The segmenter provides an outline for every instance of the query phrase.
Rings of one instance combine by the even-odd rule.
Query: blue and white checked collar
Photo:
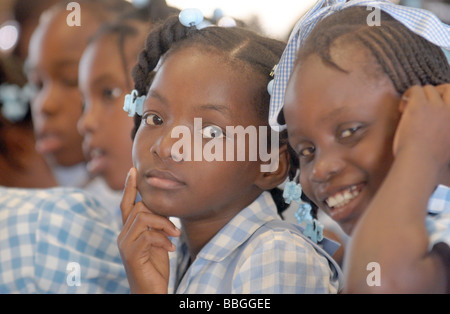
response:
[[[269,123],[274,130],[279,131],[286,129],[286,125],[280,125],[277,120],[278,116],[284,105],[284,95],[288,80],[292,71],[297,52],[318,22],[334,13],[353,6],[362,6],[378,8],[389,14],[407,27],[412,31],[433,43],[445,49],[450,50],[450,26],[443,23],[431,12],[421,9],[397,5],[385,0],[352,0],[347,2],[344,0],[319,0],[296,24],[290,36],[288,44],[275,71],[275,75],[270,104],[269,119]]]
[[[254,202],[244,209],[237,215],[208,243],[205,246],[198,255],[198,257],[215,262],[219,262],[224,259],[230,254],[235,251],[237,247],[247,240],[258,228],[266,222],[276,219],[279,220],[281,219],[276,211],[276,206],[269,192],[263,192]]]
[[[442,213],[445,209],[450,208],[450,187],[448,187],[443,185],[439,185],[435,190],[429,200],[427,209],[430,214],[437,214]]]

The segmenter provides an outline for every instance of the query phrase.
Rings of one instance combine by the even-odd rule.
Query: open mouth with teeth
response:
[[[349,203],[359,195],[361,191],[361,185],[353,185],[351,186],[338,192],[333,195],[328,197],[325,201],[325,202],[329,208],[333,209],[337,209],[342,207],[348,204]]]

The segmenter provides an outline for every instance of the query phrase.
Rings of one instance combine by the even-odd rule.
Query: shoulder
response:
[[[257,230],[257,236],[252,236],[246,244],[240,248],[241,252],[237,255],[239,259],[236,270],[237,275],[233,286],[241,288],[240,293],[255,293],[254,288],[259,285],[258,291],[264,293],[335,293],[338,289],[339,276],[327,257],[317,250],[315,246],[303,236],[301,230],[291,224],[280,221],[276,226],[264,226]],[[256,278],[260,278],[259,283],[252,287]]]
[[[114,219],[110,213],[97,199],[94,195],[82,189],[76,188],[58,187],[47,189],[27,189],[5,188],[0,188],[0,212],[4,215],[15,215],[19,213],[22,215],[30,215],[38,213],[40,216],[44,213],[53,214],[64,214],[69,217],[73,216],[82,217],[91,220],[104,222],[109,224]]]

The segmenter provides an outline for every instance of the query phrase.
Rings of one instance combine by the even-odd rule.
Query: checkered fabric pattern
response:
[[[429,236],[430,242],[429,246],[430,250],[436,243],[443,242],[450,246],[450,188],[443,185],[439,185],[433,194],[429,201],[428,206],[428,212],[429,214],[426,218],[426,225]]]
[[[0,188],[0,293],[129,293],[129,287],[116,242],[119,231],[113,217],[108,210],[103,208],[93,197],[79,189],[63,188],[36,190]],[[70,263],[77,263],[79,267],[78,277],[78,286],[71,282],[71,272],[75,270]]]
[[[278,123],[277,118],[284,104],[284,95],[288,80],[292,70],[297,53],[301,46],[307,38],[317,23],[328,16],[343,9],[355,6],[363,6],[381,9],[402,23],[412,31],[433,43],[445,49],[450,50],[450,26],[443,23],[431,12],[421,9],[397,5],[385,0],[352,0],[347,2],[344,0],[320,0],[298,21],[293,30],[286,48],[275,71],[273,87],[270,104],[269,119],[269,123],[274,130],[279,131],[283,130],[287,127]]]
[[[169,293],[238,293],[242,294],[253,293],[337,293],[341,284],[340,270],[334,269],[325,256],[317,252],[310,243],[303,238],[300,234],[281,228],[267,230],[255,237],[251,237],[254,232],[265,223],[275,219],[281,221],[270,193],[264,192],[261,196],[237,215],[203,247],[192,264],[188,267],[190,258],[185,241],[181,238],[172,239],[177,248],[176,252],[170,254],[170,264]],[[229,291],[225,288],[227,280],[232,280]],[[229,267],[235,267],[230,273]],[[227,274],[232,274],[230,279]]]

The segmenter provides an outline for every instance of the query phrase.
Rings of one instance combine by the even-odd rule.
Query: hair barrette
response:
[[[2,102],[1,114],[8,120],[13,123],[23,120],[27,114],[29,109],[29,103],[33,98],[36,93],[36,89],[31,84],[27,84],[22,88],[17,85],[4,83],[4,84],[0,85],[0,102]]]
[[[202,22],[204,18],[202,13],[199,9],[195,8],[186,8],[188,9],[183,9],[179,14],[179,19],[180,23],[186,27],[198,27]]]
[[[306,227],[303,233],[303,234],[309,238],[314,242],[317,243],[323,240],[323,224],[321,223],[316,219],[311,219],[313,220],[307,220],[306,223]]]
[[[302,189],[300,184],[293,182],[295,181],[290,181],[285,184],[285,185],[283,193],[283,199],[284,197],[286,203],[289,204],[293,201],[299,202],[301,201]]]
[[[311,214],[312,206],[308,203],[301,203],[299,206],[299,207],[295,214],[295,218],[297,219],[298,223],[301,223],[305,221],[312,220],[313,218]]]
[[[142,116],[143,112],[143,105],[146,97],[144,96],[138,96],[138,94],[137,90],[133,90],[131,93],[126,95],[125,98],[123,110],[128,113],[128,117],[132,117],[136,114]]]
[[[267,90],[269,94],[270,95],[272,96],[274,81],[275,72],[278,65],[276,64],[272,69],[269,75],[272,79],[271,80],[268,84],[267,86]]]

